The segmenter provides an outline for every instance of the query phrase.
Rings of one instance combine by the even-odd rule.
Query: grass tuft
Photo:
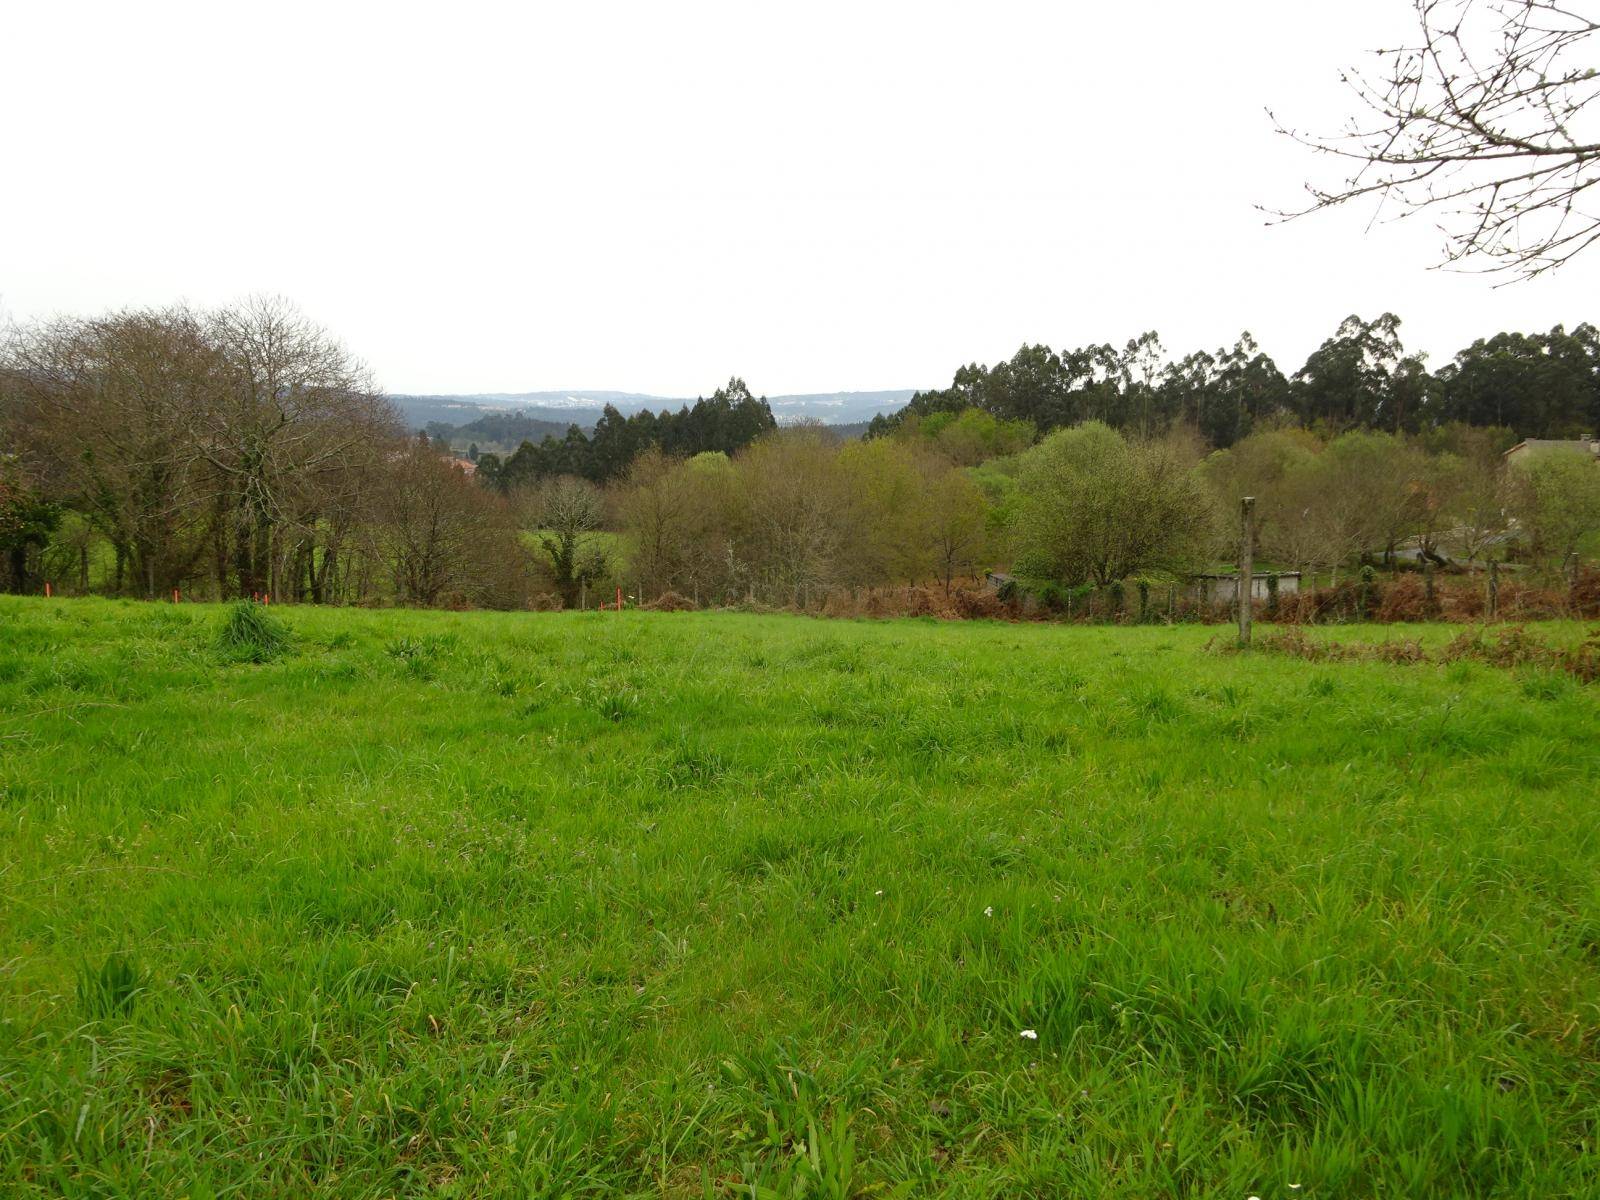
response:
[[[268,611],[265,606],[254,601],[243,600],[229,606],[216,641],[218,651],[229,661],[261,664],[271,662],[283,656],[289,648],[291,640],[290,631],[286,623]]]
[[[79,968],[77,991],[79,1005],[84,1014],[93,1020],[130,1016],[138,996],[147,989],[147,977],[130,954],[118,951],[109,955],[97,970],[85,964]]]

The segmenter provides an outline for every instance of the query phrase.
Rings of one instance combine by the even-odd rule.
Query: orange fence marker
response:
[[[622,610],[622,593],[619,586],[616,590],[616,611],[621,612]]]
[[[52,589],[49,581],[45,581],[44,586],[44,594],[46,598],[50,598],[52,595]]]

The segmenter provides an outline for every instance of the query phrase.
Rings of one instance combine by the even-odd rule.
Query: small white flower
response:
[[[993,913],[993,908],[990,906],[985,908],[984,913],[985,917],[992,917]]]
[[[1038,1035],[1036,1030],[1032,1029],[1025,1029],[1020,1031],[1020,1035],[1023,1039],[1038,1041]]]
[[[885,893],[883,889],[877,889],[874,893],[875,896],[881,896]]]

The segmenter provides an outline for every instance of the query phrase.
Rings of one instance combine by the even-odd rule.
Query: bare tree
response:
[[[1417,26],[1415,43],[1375,53],[1382,67],[1372,75],[1352,70],[1343,75],[1359,103],[1359,112],[1339,134],[1317,135],[1291,129],[1274,119],[1280,132],[1317,151],[1356,163],[1353,172],[1334,186],[1307,185],[1313,202],[1301,211],[1277,214],[1289,218],[1371,196],[1398,208],[1401,217],[1432,209],[1447,239],[1444,265],[1487,260],[1489,270],[1529,278],[1558,267],[1600,239],[1600,209],[1591,190],[1600,180],[1600,137],[1594,106],[1600,87],[1591,37],[1600,27],[1583,0],[1414,0]]]
[[[641,585],[641,598],[656,598],[675,587],[687,573],[684,568],[689,558],[688,544],[697,523],[696,498],[691,480],[682,465],[667,458],[654,446],[635,458],[619,491],[617,504],[621,525],[629,537],[632,567]]]
[[[255,298],[211,315],[208,333],[222,360],[223,393],[218,402],[200,409],[190,430],[194,444],[215,472],[218,480],[219,515],[232,524],[232,572],[223,558],[219,530],[218,586],[225,593],[230,573],[240,594],[280,588],[279,574],[285,556],[280,535],[299,524],[302,533],[317,522],[315,507],[296,503],[313,478],[338,472],[357,446],[399,438],[400,425],[391,405],[377,393],[365,369],[337,341],[280,298]]]
[[[757,441],[734,461],[740,484],[740,508],[735,522],[737,555],[749,568],[751,585],[769,602],[799,604],[837,582],[844,515],[848,508],[847,482],[838,462],[838,442],[821,428],[793,426]]]
[[[18,439],[30,449],[52,494],[75,505],[110,543],[116,556],[115,586],[151,598],[186,579],[205,551],[206,512],[204,471],[187,427],[215,396],[215,355],[207,344],[200,320],[188,309],[177,307],[165,310],[128,310],[92,320],[62,320],[11,331],[5,346],[5,372]]]
[[[422,606],[471,604],[515,608],[526,601],[526,555],[505,501],[471,482],[462,471],[420,439],[390,454],[375,487],[373,552],[388,570],[397,602]]]
[[[1477,562],[1497,543],[1503,540],[1509,526],[1506,483],[1502,461],[1497,454],[1493,456],[1467,454],[1459,458],[1454,480],[1448,499],[1448,512],[1453,522],[1449,536],[1455,550],[1470,563]]]

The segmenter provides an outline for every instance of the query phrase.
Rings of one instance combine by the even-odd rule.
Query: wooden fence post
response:
[[[1253,609],[1253,578],[1254,496],[1241,497],[1241,534],[1238,576],[1238,643],[1241,648],[1248,648],[1251,643],[1251,632]]]

